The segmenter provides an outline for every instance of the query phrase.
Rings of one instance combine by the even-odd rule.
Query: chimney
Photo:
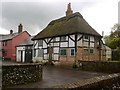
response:
[[[71,9],[71,4],[70,2],[67,6],[66,16],[72,15],[73,13],[73,11]]]
[[[10,30],[10,34],[13,34],[13,30]]]
[[[18,27],[18,33],[21,33],[23,29],[23,25],[21,24],[19,24]]]

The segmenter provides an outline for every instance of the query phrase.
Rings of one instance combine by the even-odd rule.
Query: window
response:
[[[7,41],[5,41],[5,46],[7,46]]]
[[[53,38],[53,42],[56,41],[56,38]]]
[[[66,36],[62,36],[64,37],[61,37],[61,41],[66,41]]]
[[[36,57],[36,49],[34,49],[34,57]]]
[[[90,54],[93,54],[94,53],[94,49],[92,47],[90,50]]]
[[[71,48],[71,53],[70,51],[72,57],[73,56],[75,55],[75,49],[73,48]]]
[[[67,49],[64,48],[60,49],[60,55],[66,55],[66,50]]]
[[[41,40],[39,40],[38,43],[38,47],[43,45],[43,41]]]
[[[89,39],[87,35],[86,36],[85,34],[84,39],[88,40]]]
[[[3,46],[7,46],[7,41],[3,41]]]
[[[88,49],[86,48],[87,49],[83,49],[83,54],[87,55],[88,53]]]

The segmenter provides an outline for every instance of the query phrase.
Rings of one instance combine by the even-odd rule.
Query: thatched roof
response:
[[[61,36],[75,34],[79,33],[83,34],[87,34],[101,37],[101,35],[94,30],[85,20],[82,15],[78,12],[75,13],[69,16],[63,17],[59,19],[51,21],[46,28],[45,28],[39,33],[34,37],[33,38],[32,40],[35,40],[47,38]]]

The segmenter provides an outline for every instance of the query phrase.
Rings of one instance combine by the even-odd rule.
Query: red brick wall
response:
[[[2,43],[2,47],[6,52],[5,56],[3,57],[6,58],[11,58],[12,48],[11,49],[12,45],[12,40],[8,40],[7,43],[7,45],[5,46],[3,46],[3,41]]]
[[[6,54],[5,58],[11,58],[12,61],[15,61],[16,59],[16,46],[18,45],[23,41],[29,37],[31,36],[25,31],[21,33],[15,37],[11,40],[8,40],[7,42],[7,46],[3,46],[3,42],[2,44],[2,48],[6,50],[7,52],[7,56]]]
[[[14,62],[16,59],[16,46],[20,44],[22,42],[29,37],[31,36],[26,32],[24,32],[15,37],[12,41],[12,56],[11,57]]]
[[[99,60],[99,52],[97,48],[94,48],[94,53],[92,54],[88,53],[87,55],[85,54],[83,54],[83,48],[79,47],[77,49],[77,60],[80,61],[78,60],[89,61],[94,61]],[[65,56],[60,56],[60,62],[73,62],[75,60],[75,56],[70,56],[70,48],[67,48],[66,51],[67,51],[67,55]],[[103,58],[106,58],[104,57],[100,56]],[[101,53],[101,55],[102,55],[102,54]]]

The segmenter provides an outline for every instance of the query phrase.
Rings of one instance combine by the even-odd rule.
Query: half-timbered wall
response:
[[[41,47],[41,49],[37,49],[38,51],[36,51],[36,55],[37,53],[38,52],[40,51],[38,50],[44,50],[42,51],[43,55],[43,60],[48,60],[49,58],[48,48],[51,47],[52,47],[52,60],[58,60],[56,61],[63,60],[74,60],[75,58],[75,35],[70,35],[66,36],[56,37],[51,38],[47,38],[42,40],[43,44]],[[77,37],[77,60],[85,60],[90,61],[95,60],[99,60],[100,51],[99,50],[97,47],[98,47],[100,42],[99,41],[96,37],[95,39],[95,36],[90,35],[78,34]],[[39,47],[37,45],[38,41],[36,41],[36,44],[35,48]]]

